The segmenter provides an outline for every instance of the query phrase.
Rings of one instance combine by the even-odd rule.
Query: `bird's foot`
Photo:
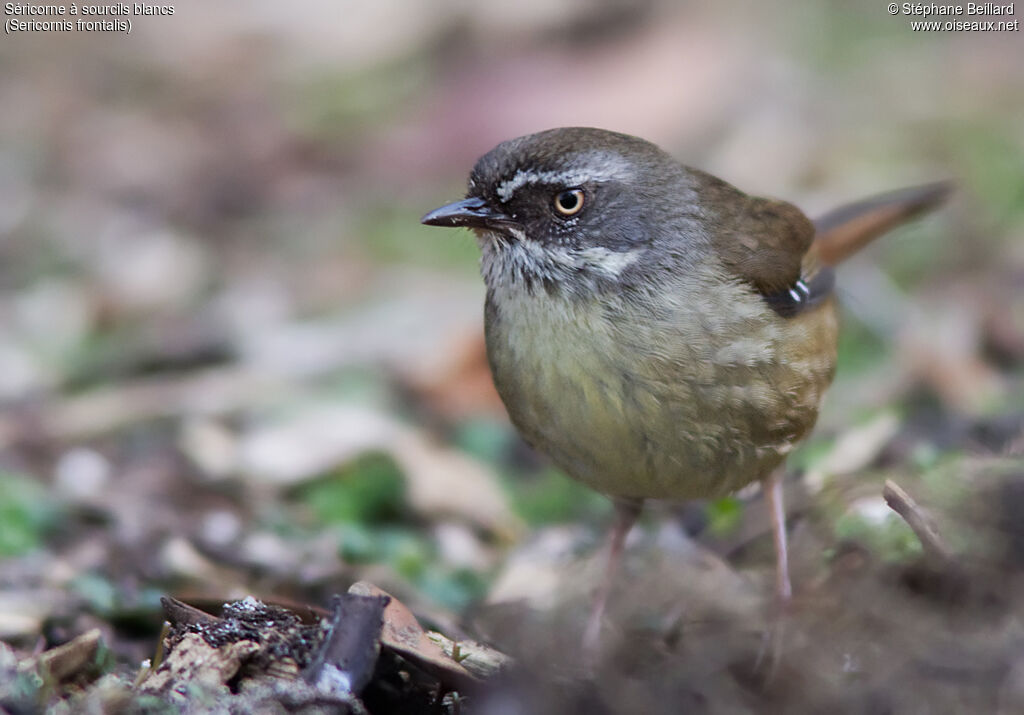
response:
[[[790,597],[781,598],[776,595],[767,618],[766,628],[762,634],[761,641],[754,667],[755,672],[761,673],[767,682],[771,681],[775,676],[785,652],[787,628],[792,602]]]

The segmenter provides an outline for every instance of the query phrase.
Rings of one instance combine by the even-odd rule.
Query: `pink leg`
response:
[[[780,468],[764,480],[763,485],[769,507],[776,558],[775,601],[775,612],[763,637],[762,648],[757,660],[759,670],[763,659],[767,657],[767,677],[770,681],[774,676],[784,650],[787,607],[792,599],[792,589],[789,577],[787,540],[785,510],[783,502],[783,481],[784,471]]]
[[[615,500],[616,519],[610,533],[607,562],[603,580],[595,595],[583,639],[583,649],[586,660],[592,664],[595,660],[598,649],[602,618],[621,560],[625,538],[641,512],[643,500]]]
[[[780,606],[786,606],[792,597],[792,590],[789,575],[785,507],[783,501],[783,470],[779,469],[767,478],[764,485],[770,511],[773,536],[776,558],[776,574],[775,587],[777,600]]]

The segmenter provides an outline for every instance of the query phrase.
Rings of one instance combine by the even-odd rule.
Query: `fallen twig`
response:
[[[947,566],[954,564],[952,555],[924,510],[920,508],[908,493],[892,480],[886,480],[883,491],[883,496],[889,507],[902,517],[918,538],[923,548],[926,557],[933,560],[939,565]]]

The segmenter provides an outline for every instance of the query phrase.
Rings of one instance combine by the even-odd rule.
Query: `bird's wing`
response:
[[[820,303],[831,294],[834,283],[833,267],[877,237],[890,229],[940,205],[949,196],[952,186],[947,182],[939,182],[885,193],[837,208],[812,222],[796,207],[786,202],[749,196],[710,175],[700,174],[700,191],[717,211],[713,236],[717,253],[728,271],[753,286],[776,312],[786,317],[794,316]]]
[[[785,202],[746,195],[727,183],[702,172],[692,171],[699,183],[698,189],[703,205],[714,207],[712,238],[715,244],[715,252],[725,268],[735,277],[750,285],[781,316],[792,317],[818,304],[831,294],[834,279],[831,270],[821,265],[814,248],[815,228],[809,219],[795,206]]]
[[[749,283],[762,294],[769,295],[790,289],[801,277],[803,259],[814,239],[815,227],[800,210],[789,203],[746,195],[731,185],[701,172],[694,172],[700,181],[699,190],[703,206],[714,207],[712,238],[717,254],[725,267],[737,277]]]

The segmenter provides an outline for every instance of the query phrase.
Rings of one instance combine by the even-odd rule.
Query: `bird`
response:
[[[785,457],[811,432],[836,367],[839,326],[835,294],[835,266],[881,233],[944,202],[952,187],[943,181],[882,194],[836,209],[813,222],[791,203],[746,194],[725,181],[685,165],[651,142],[625,134],[587,126],[550,129],[502,142],[479,158],[469,175],[467,196],[423,215],[423,225],[472,228],[481,251],[481,272],[486,288],[484,316],[487,355],[495,386],[519,435],[572,478],[611,498],[616,516],[609,535],[603,581],[597,586],[583,634],[584,651],[594,653],[627,536],[649,498],[678,501],[721,497],[760,481],[769,506],[776,562],[774,592],[779,605],[791,600],[782,480]]]

